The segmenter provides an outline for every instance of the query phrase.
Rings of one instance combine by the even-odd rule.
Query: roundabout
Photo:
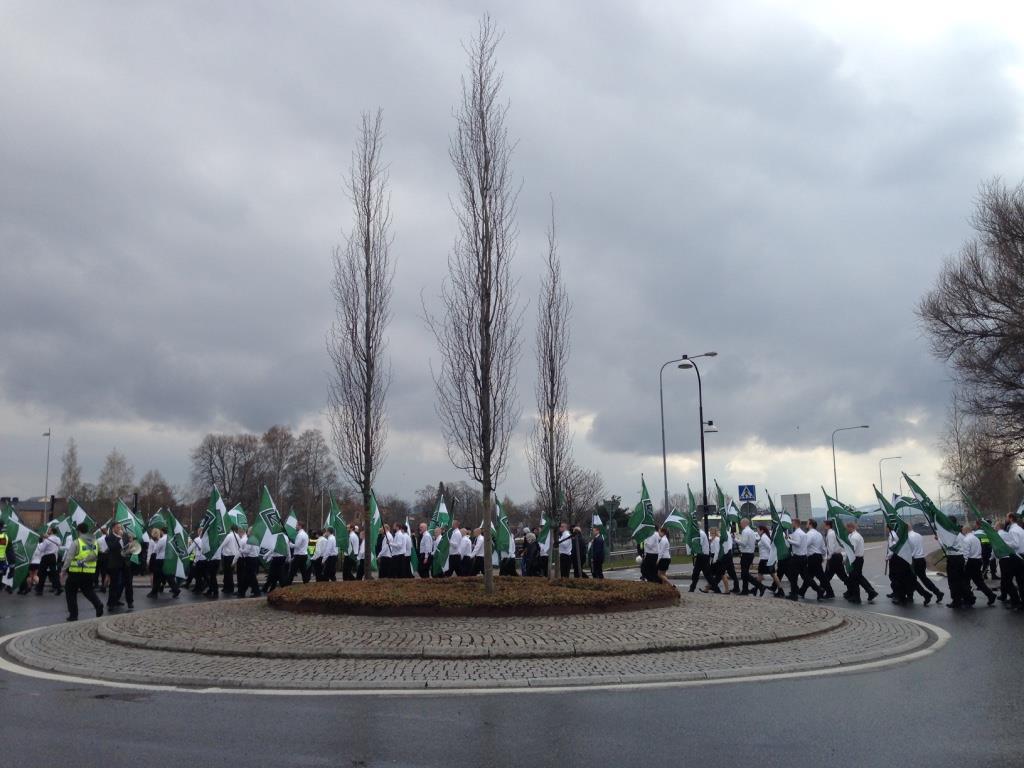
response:
[[[3,638],[4,667],[23,674],[71,676],[79,682],[203,691],[358,694],[436,691],[555,690],[587,686],[622,687],[705,684],[732,680],[843,672],[912,660],[935,650],[945,642],[946,634],[935,626],[887,615],[769,599],[686,594],[677,606],[632,612],[541,617],[394,617],[292,614],[272,609],[262,600],[178,606],[32,630]]]

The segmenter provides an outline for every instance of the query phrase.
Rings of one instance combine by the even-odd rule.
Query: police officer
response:
[[[103,616],[103,605],[92,589],[97,569],[99,550],[95,539],[89,532],[89,527],[85,522],[78,525],[78,538],[71,542],[67,549],[61,571],[65,581],[66,600],[68,611],[67,621],[76,621],[78,617],[77,595],[80,590],[93,606],[97,617]]]

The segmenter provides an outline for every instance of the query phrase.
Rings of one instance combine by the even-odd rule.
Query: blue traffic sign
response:
[[[752,502],[756,501],[755,485],[742,485],[738,486],[738,497],[741,502]]]

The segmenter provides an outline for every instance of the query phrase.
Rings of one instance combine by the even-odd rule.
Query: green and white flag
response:
[[[380,510],[372,487],[370,493],[370,529],[368,533],[370,545],[371,562],[370,566],[373,571],[377,571],[378,569],[376,546],[377,539],[382,529],[382,520]]]
[[[685,539],[686,529],[686,516],[681,513],[677,508],[673,508],[670,513],[663,522],[663,526],[670,531],[674,531],[680,533]]]
[[[167,526],[166,543],[163,570],[165,576],[183,580],[188,577],[188,557],[187,553],[188,545],[188,536],[186,530],[168,509],[164,514],[164,519]]]
[[[410,567],[413,574],[418,574],[419,568],[419,554],[418,549],[414,541],[410,547]],[[407,533],[411,541],[412,533],[412,525],[409,517],[407,515],[405,522]],[[426,535],[431,535],[429,530]]]
[[[512,535],[507,515],[495,496],[496,517],[496,525],[492,520],[492,533],[494,546],[494,550],[498,553],[499,559],[514,556],[515,548],[514,538]]]
[[[537,536],[539,546],[545,547],[550,551],[551,540],[553,528],[546,512],[542,510],[539,530]]]
[[[725,556],[731,555],[733,549],[732,526],[738,522],[738,517],[734,517],[733,509],[719,485],[715,479],[715,484],[717,500],[717,505],[720,517],[719,534],[719,554]]]
[[[655,530],[653,507],[645,481],[642,474],[642,485],[641,498],[630,515],[627,524],[632,538],[638,544],[642,544]]]
[[[441,538],[436,543],[436,548],[431,569],[432,575],[436,577],[443,575],[449,557],[451,517],[445,504],[443,496],[440,496],[429,524],[428,534],[433,536],[437,528],[442,528]]]
[[[592,528],[597,529],[598,531],[598,535],[604,539],[606,548],[610,553],[610,545],[611,543],[607,532],[607,528],[599,514],[595,512],[592,517]]]
[[[282,522],[278,511],[269,493],[268,487],[264,485],[261,493],[260,510],[253,523],[251,532],[248,537],[248,543],[259,547],[261,551],[265,550],[271,554],[287,555],[287,543]]]
[[[877,498],[886,524],[889,528],[892,534],[888,539],[888,550],[891,555],[897,556],[911,564],[913,559],[912,548],[908,538],[909,528],[905,521],[901,518],[894,507],[882,495],[877,488],[873,486]]]
[[[200,549],[207,558],[216,559],[229,529],[226,506],[216,487],[211,492],[208,506],[200,523]]]
[[[170,532],[170,522],[162,507],[153,514],[147,523],[147,530],[151,530],[154,528]]]
[[[288,515],[283,522],[284,530],[287,537],[290,543],[294,544],[295,539],[298,531],[298,526],[299,522],[296,514],[293,509],[290,508]]]
[[[96,531],[96,523],[86,512],[74,498],[68,498],[68,514],[67,518],[73,531],[77,531],[77,526],[83,523],[88,524],[90,532]]]
[[[141,520],[136,516],[132,512],[122,500],[118,499],[115,508],[114,522],[121,524],[125,532],[134,537],[135,541],[142,543],[144,530]],[[131,563],[138,564],[139,560],[139,555],[131,555]]]
[[[3,529],[8,540],[7,549],[8,570],[4,577],[4,584],[11,589],[19,589],[25,581],[29,573],[31,560],[40,539],[39,535],[30,528],[22,524],[11,508],[5,518]]]
[[[433,514],[429,523],[429,531],[432,536],[438,526],[446,530],[451,526],[451,517],[447,509],[443,496],[439,498]]]
[[[347,525],[335,500],[332,493],[329,492],[329,509],[327,518],[324,526],[333,528],[337,540],[345,538],[347,543]]]
[[[697,507],[694,495],[688,483],[687,485],[688,503],[688,511],[684,519],[684,535],[685,541],[688,551],[691,556],[696,556],[703,553],[701,530],[702,530],[701,521],[697,513]]]
[[[950,547],[954,546],[960,531],[956,524],[937,507],[914,480],[905,473],[902,473],[917,503],[916,508],[924,514],[932,528],[944,552]]]
[[[772,521],[771,540],[773,546],[776,552],[777,561],[786,560],[790,555],[790,549],[786,535],[788,531],[792,529],[792,520],[788,512],[784,511],[780,514],[776,509],[770,495],[766,488],[766,495],[768,499],[770,513]]]
[[[247,515],[241,504],[239,502],[226,512],[227,529],[229,532],[232,525],[236,525],[241,533],[245,533],[249,527],[249,523]]]
[[[998,559],[1009,557],[1019,558],[1015,551],[1000,537],[998,531],[986,520],[982,516],[966,492],[960,489],[962,495],[975,518],[986,535],[992,547],[992,553]]]
[[[822,485],[822,489],[826,502],[826,518],[835,520],[838,525],[841,521],[841,516],[851,517],[856,520],[860,518],[863,513],[849,505],[841,502],[830,495]]]

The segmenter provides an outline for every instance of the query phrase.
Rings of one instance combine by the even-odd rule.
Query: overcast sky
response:
[[[776,493],[813,492],[832,483],[831,431],[838,426],[871,424],[838,436],[839,495],[853,504],[867,503],[884,455],[886,486],[894,488],[900,465],[933,488],[950,383],[945,366],[932,359],[913,313],[914,304],[971,231],[967,221],[979,183],[994,175],[1020,180],[1024,21],[1014,7],[956,3],[649,2],[183,3],[3,3],[0,18],[0,496],[43,493],[47,427],[53,427],[52,491],[66,439],[77,438],[87,481],[95,481],[105,454],[116,445],[138,472],[158,467],[173,484],[187,481],[190,450],[207,431],[263,430],[274,424],[325,427],[326,332],[332,317],[331,254],[351,216],[342,184],[361,111],[383,108],[393,197],[395,278],[389,454],[377,491],[408,496],[425,484],[456,478],[441,441],[429,366],[438,356],[420,317],[420,298],[438,295],[456,228],[448,200],[457,187],[446,153],[465,60],[461,46],[487,8],[506,33],[499,52],[521,187],[516,263],[527,322],[518,386],[525,434],[532,412],[534,300],[550,197],[555,200],[565,278],[575,306],[570,384],[577,459],[603,474],[608,490],[634,503],[643,471],[655,496],[662,491],[657,369],[681,353],[719,352],[702,364],[705,413],[721,430],[707,437],[708,474],[727,488],[753,482]],[[664,377],[670,491],[700,484],[696,377],[670,366]],[[530,497],[520,435],[501,492]]]

